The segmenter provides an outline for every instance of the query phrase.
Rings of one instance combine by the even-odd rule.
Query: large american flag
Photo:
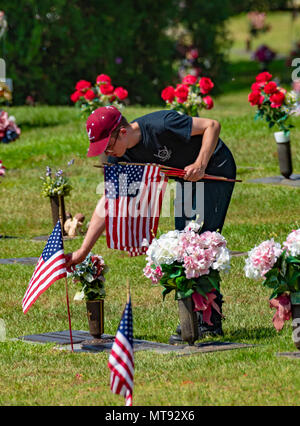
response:
[[[118,330],[111,351],[109,358],[108,365],[111,371],[110,382],[111,391],[116,394],[119,394],[125,397],[125,406],[132,406],[133,383],[134,371],[133,337],[133,328],[132,315],[131,298],[129,298],[129,302],[126,304]]]
[[[159,166],[154,165],[114,164],[114,165],[104,165],[105,175],[105,192],[106,234],[107,244],[109,248],[128,251],[131,256],[135,255],[144,254],[147,249],[143,244],[144,238],[150,244],[157,231],[162,202],[168,179],[165,174],[161,172]]]
[[[47,290],[47,288],[57,280],[67,276],[65,265],[66,263],[64,252],[60,221],[58,221],[52,233],[49,238],[40,258],[39,259],[23,299],[22,305],[24,314],[26,313],[31,306],[43,292]]]

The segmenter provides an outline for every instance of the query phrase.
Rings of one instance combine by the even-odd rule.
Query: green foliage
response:
[[[6,38],[5,56],[8,76],[14,79],[15,95],[14,99],[17,104],[23,103],[29,94],[42,103],[53,104],[67,104],[76,82],[81,79],[93,81],[98,74],[105,72],[112,77],[116,85],[128,88],[131,103],[135,101],[149,103],[159,98],[158,82],[170,78],[171,68],[171,57],[173,53],[173,42],[163,33],[176,11],[175,0],[161,3],[144,0],[133,3],[129,0],[121,2],[115,0],[107,1],[91,0],[87,3],[81,0],[74,0],[71,6],[67,0],[22,1],[12,0],[2,5],[6,12],[9,27]]]
[[[227,30],[224,24],[231,14],[231,4],[230,0],[216,0],[212,1],[198,0],[190,0],[187,7],[182,8],[179,14],[180,23],[189,31],[192,43],[191,44],[199,50],[198,65],[201,69],[201,75],[209,77],[214,81],[216,91],[221,91],[221,85],[228,77],[228,71],[225,57],[225,53],[231,44]]]
[[[184,25],[191,35],[193,44],[198,47],[200,52],[199,64],[204,74],[213,77],[215,81],[224,79],[225,71],[225,63],[222,49],[228,45],[223,23],[229,15],[229,0],[216,0],[212,3],[201,0],[193,0],[184,5],[178,0],[171,0],[163,2],[154,2],[150,0],[118,1],[91,0],[87,2],[80,0],[73,0],[72,5],[66,0],[48,0],[38,1],[12,0],[4,2],[0,0],[0,8],[5,10],[8,22],[8,29],[5,41],[4,55],[7,65],[7,75],[14,80],[14,102],[22,105],[29,94],[37,101],[51,105],[70,103],[70,95],[76,82],[81,79],[89,80],[93,83],[96,76],[103,72],[111,76],[116,86],[123,86],[128,90],[130,103],[151,104],[160,103],[160,93],[163,87],[175,78],[176,70],[172,67],[175,57],[176,37],[170,37],[167,32],[167,28],[174,28],[177,24]]]
[[[74,281],[80,283],[81,291],[78,296],[75,296],[77,300],[82,300],[83,298],[87,301],[93,301],[97,300],[104,299],[106,295],[104,284],[105,280],[104,276],[108,271],[108,267],[106,266],[102,257],[97,255],[93,255],[89,253],[85,260],[81,263],[75,266],[75,267],[71,274]]]
[[[72,188],[68,177],[64,176],[63,172],[60,168],[53,177],[52,171],[48,166],[46,169],[46,176],[41,178],[43,182],[41,194],[45,197],[65,196],[69,195]]]
[[[286,255],[286,251],[284,251],[278,259],[276,263],[272,269],[265,275],[266,278],[263,284],[266,287],[273,289],[270,299],[279,297],[281,295],[286,292],[296,292],[300,291],[300,260],[295,257]]]
[[[194,279],[190,279],[186,278],[185,274],[185,270],[182,264],[176,262],[170,265],[164,264],[161,265],[163,275],[160,281],[160,283],[164,288],[162,292],[163,300],[167,294],[174,290],[175,292],[175,300],[182,299],[186,298],[190,296],[196,291],[200,294],[206,297],[206,294],[215,289],[220,290],[219,285],[221,280],[219,272],[211,269],[209,275],[203,275],[199,277]]]
[[[240,0],[237,2],[236,0],[232,0],[231,2],[231,6],[234,13],[239,13],[247,11],[258,11],[279,10],[286,9],[290,4],[291,2],[287,0]]]
[[[279,352],[294,352],[291,323],[278,334],[272,323],[273,314],[266,300],[271,292],[243,275],[244,257],[233,257],[231,273],[223,276],[221,289],[224,299],[223,312],[226,318],[223,324],[225,336],[216,341],[255,344],[250,348],[209,353],[196,356],[177,356],[173,353],[159,355],[153,351],[137,351],[136,358],[134,405],[191,406],[220,406],[299,405],[299,369],[294,368],[295,361],[273,355]],[[64,280],[57,281],[41,296],[24,317],[21,302],[35,266],[12,263],[0,265],[2,279],[0,289],[1,310],[0,317],[5,321],[7,341],[0,343],[0,405],[21,406],[70,405],[79,406],[111,406],[124,404],[124,398],[110,392],[106,353],[83,353],[56,350],[52,344],[30,344],[15,339],[22,335],[68,330]],[[18,238],[1,238],[1,258],[39,257],[46,242],[33,240],[32,236],[47,235],[53,229],[49,201],[37,196],[40,189],[40,177],[48,163],[57,168],[63,167],[70,158],[75,157],[75,169],[72,173],[73,190],[67,200],[66,208],[73,213],[83,212],[89,221],[99,198],[95,190],[102,178],[92,159],[85,158],[88,139],[74,107],[14,107],[9,110],[22,125],[22,136],[14,143],[1,145],[1,158],[8,167],[6,175],[1,182],[2,208],[0,212],[1,234]],[[299,226],[299,205],[298,188],[285,185],[278,186],[249,183],[248,179],[278,174],[278,162],[271,142],[273,137],[263,126],[254,122],[246,91],[219,97],[216,109],[206,112],[207,116],[220,120],[222,124],[222,139],[232,148],[238,167],[238,174],[244,184],[236,184],[223,231],[231,250],[247,251],[263,238],[275,237],[284,240],[289,231]],[[108,261],[110,269],[107,279],[105,306],[105,333],[113,335],[116,331],[126,302],[126,278],[130,278],[134,320],[134,338],[167,343],[178,323],[178,307],[171,296],[162,301],[161,286],[152,286],[142,273],[145,261],[143,256],[130,257],[117,250],[108,249],[105,236],[101,236],[95,245],[95,252],[100,253]],[[77,289],[69,282],[70,309],[73,330],[89,330],[85,304],[71,302]],[[300,117],[294,117],[293,158],[300,165]],[[130,120],[155,110],[149,108],[127,107],[124,115]],[[64,241],[65,252],[74,251],[80,247],[83,237]],[[173,224],[173,218],[161,217],[160,230],[165,233]],[[200,342],[206,344],[212,337]],[[280,375],[280,387],[278,381],[278,368]]]

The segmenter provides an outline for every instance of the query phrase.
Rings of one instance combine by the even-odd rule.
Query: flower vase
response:
[[[187,341],[189,345],[193,345],[198,338],[198,325],[196,312],[194,312],[194,304],[191,296],[183,299],[178,299],[179,319],[180,319],[181,335],[182,340]]]
[[[300,292],[295,292],[290,294],[291,299],[292,319],[293,335],[292,335],[294,343],[297,349],[300,350]]]
[[[60,219],[59,214],[59,197],[57,196],[51,196],[50,199],[51,208],[53,225],[55,227],[57,223],[58,220]],[[65,206],[64,202],[64,198],[65,197],[61,196],[61,208],[62,222],[64,226],[64,224],[66,220]],[[63,235],[66,235],[66,233],[64,229],[62,229]]]
[[[104,299],[99,299],[101,300],[90,301],[86,301],[87,313],[88,318],[89,330],[90,334],[95,338],[100,338],[104,331]]]
[[[286,132],[281,131],[279,132],[275,132],[274,135],[277,144],[277,148],[279,163],[280,171],[283,176],[288,179],[292,173],[292,163],[290,143],[290,132],[284,133]]]

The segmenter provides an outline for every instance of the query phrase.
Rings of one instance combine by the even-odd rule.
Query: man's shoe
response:
[[[181,337],[181,335],[177,334],[173,334],[175,335],[171,335],[169,339],[169,344],[172,345],[183,345],[187,343],[188,342],[183,341]]]

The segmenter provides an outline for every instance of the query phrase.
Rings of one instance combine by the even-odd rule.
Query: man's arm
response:
[[[193,164],[186,166],[184,170],[186,171],[185,180],[193,181],[197,181],[202,178],[205,173],[206,168],[210,158],[214,151],[216,147],[219,137],[221,126],[218,121],[204,118],[193,117],[191,136],[203,134],[202,145],[199,154],[196,160]]]
[[[84,260],[102,233],[105,229],[105,208],[104,210],[105,197],[103,196],[98,203],[96,208],[92,216],[89,227],[83,242],[80,248],[76,251],[72,253],[67,254],[66,257],[67,262],[66,267],[69,268],[73,265],[80,263]]]

